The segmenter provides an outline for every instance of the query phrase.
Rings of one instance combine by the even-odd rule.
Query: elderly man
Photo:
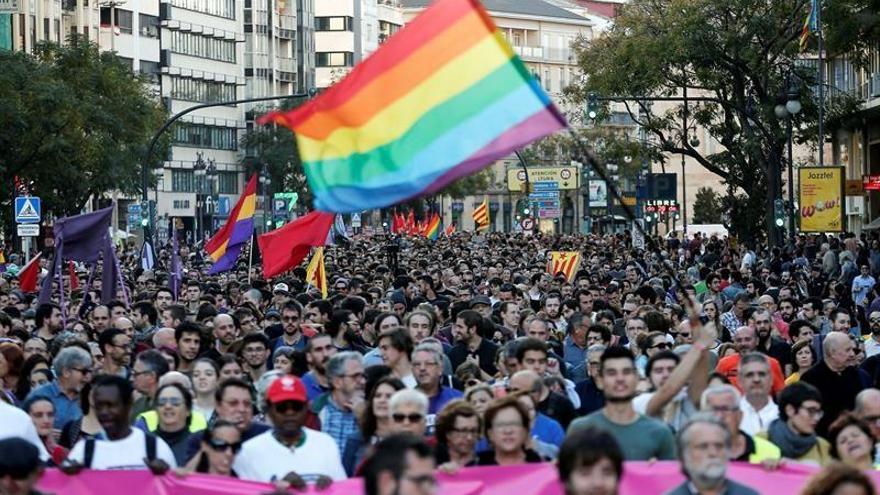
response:
[[[724,384],[711,387],[704,391],[700,400],[700,411],[712,413],[725,424],[732,439],[729,459],[735,461],[742,461],[752,463],[760,463],[766,460],[777,460],[781,458],[781,450],[771,442],[759,436],[752,436],[740,429],[743,413],[740,407],[742,400],[741,395],[737,389],[731,385]]]
[[[153,347],[157,349],[164,347],[167,347],[172,349],[176,349],[175,331],[173,328],[165,327],[158,330],[153,334],[152,341]]]
[[[682,468],[687,480],[673,490],[669,491],[666,495],[714,495],[718,494],[733,495],[759,495],[755,490],[726,478],[726,474],[732,442],[732,438],[726,425],[714,416],[706,413],[701,413],[692,417],[678,434],[678,450]]]
[[[443,354],[436,348],[424,342],[416,347],[412,354],[412,368],[417,384],[417,389],[423,392],[429,399],[429,405],[427,422],[429,434],[433,434],[434,422],[435,417],[448,402],[462,396],[460,391],[442,385],[441,380],[443,373]]]
[[[751,435],[767,430],[771,422],[778,418],[779,414],[778,406],[774,402],[770,394],[772,382],[769,358],[762,354],[754,352],[742,357],[739,368],[738,378],[740,386],[744,393],[744,397],[740,404],[743,415],[740,427],[743,431]]]
[[[419,390],[411,389],[403,389],[394,393],[389,400],[389,406],[391,421],[391,429],[390,433],[409,433],[420,437],[425,435],[426,427],[426,420],[429,404],[429,400],[427,396]]]
[[[873,388],[868,388],[863,390],[856,396],[854,414],[860,419],[868,423],[875,438],[880,440],[880,390]],[[880,442],[875,445],[875,463],[880,451]]]
[[[741,388],[738,381],[740,362],[743,355],[757,351],[759,341],[755,329],[751,327],[746,326],[738,328],[734,336],[734,344],[738,354],[725,357],[719,360],[716,366],[716,371],[726,377],[733,385]],[[769,357],[768,358],[772,375],[772,392],[775,396],[784,386],[784,379],[781,366],[775,358]]]
[[[155,393],[158,389],[160,378],[169,371],[168,364],[160,352],[155,350],[147,350],[137,355],[132,370],[131,377],[134,389],[140,396],[133,402],[130,418],[133,423],[138,415],[154,408]]]
[[[53,369],[56,377],[55,381],[44,384],[31,391],[28,397],[46,397],[54,404],[55,416],[53,428],[59,431],[67,422],[82,418],[82,411],[79,403],[80,393],[83,386],[92,379],[92,361],[90,353],[79,347],[73,346],[62,349],[53,360]]]
[[[321,425],[321,430],[331,436],[335,441],[347,472],[353,473],[356,462],[354,458],[360,444],[361,436],[358,420],[357,411],[364,399],[365,376],[362,356],[355,351],[337,353],[327,361],[326,371],[331,390],[327,395],[319,414]],[[351,452],[350,462],[346,462],[346,452]]]
[[[817,433],[823,437],[827,434],[829,426],[843,410],[852,410],[855,405],[855,398],[864,388],[862,377],[859,369],[853,366],[855,355],[855,345],[846,333],[838,332],[831,332],[823,339],[823,349],[824,359],[812,367],[801,375],[801,380],[815,386],[821,392],[823,399],[822,406],[824,414],[817,427]]]
[[[575,390],[579,397],[581,404],[577,411],[579,416],[584,416],[602,408],[605,403],[604,396],[601,390],[597,387],[598,373],[600,363],[600,359],[607,346],[602,344],[593,344],[587,349],[584,367],[587,373],[587,377],[576,384]]]
[[[239,336],[239,330],[236,325],[234,319],[228,314],[219,314],[213,318],[213,326],[212,331],[214,338],[214,346],[204,353],[204,357],[210,358],[216,362],[220,362],[223,354],[230,353],[232,345]]]

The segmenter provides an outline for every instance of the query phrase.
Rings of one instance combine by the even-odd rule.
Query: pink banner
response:
[[[75,476],[67,476],[56,470],[48,470],[37,488],[46,492],[68,495],[114,494],[135,495],[152,495],[158,493],[166,495],[262,494],[271,490],[271,485],[198,474],[182,477],[172,474],[157,477],[145,471],[85,471]],[[468,468],[454,475],[440,475],[440,495],[562,495],[562,489],[558,482],[556,468],[550,464],[531,464],[518,466]],[[736,463],[729,468],[729,477],[753,488],[762,493],[797,494],[816,468],[791,463],[771,472],[759,466]],[[662,494],[684,481],[678,463],[672,462],[632,462],[626,463],[624,476],[620,489],[620,495]],[[336,483],[322,493],[326,495],[347,495],[362,493],[361,479],[353,479]],[[880,476],[876,472],[869,473],[877,486]]]

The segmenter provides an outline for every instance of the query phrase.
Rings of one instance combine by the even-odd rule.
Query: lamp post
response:
[[[264,198],[264,225],[265,231],[270,230],[272,220],[270,210],[270,188],[272,180],[268,170],[268,164],[260,174],[259,181],[262,185]]]
[[[208,193],[206,201],[206,208],[208,215],[208,222],[207,231],[213,231],[214,227],[213,222],[215,213],[218,206],[218,199],[215,195],[215,184],[218,173],[215,161],[214,159],[209,159],[205,170],[208,189]]]
[[[788,77],[786,93],[784,103],[782,99],[775,107],[774,112],[778,119],[786,119],[787,135],[788,171],[788,192],[789,234],[793,240],[796,234],[794,202],[794,192],[793,171],[794,167],[793,158],[793,126],[792,121],[794,117],[802,110],[802,106],[799,100],[799,92],[798,87],[791,77]]]
[[[202,222],[201,203],[201,199],[202,181],[199,179],[205,175],[207,164],[203,157],[203,152],[197,152],[197,157],[193,165],[193,172],[194,170],[196,199],[195,204],[195,222],[194,220],[195,232],[194,239],[197,243],[202,240],[203,236],[202,232],[203,228]]]

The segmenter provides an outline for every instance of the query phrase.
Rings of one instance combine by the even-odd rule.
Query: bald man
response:
[[[869,379],[868,374],[854,366],[855,346],[848,334],[839,332],[831,332],[823,339],[823,351],[824,359],[812,367],[801,375],[801,380],[818,388],[822,394],[822,406],[824,414],[817,427],[817,433],[822,436],[827,436],[828,427],[844,410],[853,410],[856,396],[868,385]]]
[[[158,349],[162,347],[168,347],[176,350],[175,330],[172,328],[166,327],[158,329],[153,335],[152,342],[154,348]]]
[[[576,415],[575,407],[566,397],[552,391],[544,385],[542,378],[536,372],[529,370],[521,370],[511,376],[509,384],[511,391],[525,391],[531,394],[537,405],[537,411],[557,421],[563,428],[567,428]]]
[[[855,407],[854,414],[858,417],[869,424],[875,438],[880,439],[880,390],[873,388],[866,388],[857,395],[855,401]]]
[[[205,353],[205,357],[208,357],[219,363],[223,354],[231,352],[230,348],[237,339],[240,333],[235,321],[229,314],[219,314],[213,318],[213,325],[214,347],[209,350]]]
[[[545,443],[554,445],[559,449],[566,433],[558,421],[535,409],[531,431],[531,437],[536,437],[541,441]],[[524,370],[516,373],[510,378],[509,387],[511,392],[523,392],[528,393],[536,404],[540,402],[540,398],[549,391],[538,374],[530,370]]]

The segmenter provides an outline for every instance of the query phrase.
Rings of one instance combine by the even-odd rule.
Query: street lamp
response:
[[[195,206],[195,231],[194,240],[197,242],[203,238],[203,228],[201,216],[201,202],[200,198],[201,194],[201,179],[205,174],[207,164],[203,157],[203,152],[196,152],[197,156],[193,166],[195,182],[194,186],[196,195]]]
[[[260,173],[259,182],[263,185],[264,203],[264,222],[266,226],[266,231],[270,230],[272,219],[270,213],[269,193],[272,181],[267,167]]]
[[[802,103],[799,101],[800,95],[799,87],[790,75],[787,79],[787,87],[784,99],[780,98],[779,103],[775,106],[774,112],[777,118],[786,120],[787,134],[788,172],[788,202],[789,224],[789,233],[793,239],[795,235],[795,213],[793,208],[794,204],[793,171],[794,166],[793,159],[793,127],[792,120],[802,109]]]
[[[206,201],[207,211],[209,220],[208,229],[209,231],[214,229],[213,220],[214,222],[214,215],[218,206],[218,199],[215,195],[215,184],[218,173],[215,161],[214,159],[209,159],[205,170],[208,193]]]

